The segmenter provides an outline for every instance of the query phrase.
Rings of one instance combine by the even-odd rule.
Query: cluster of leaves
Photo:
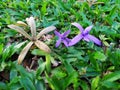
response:
[[[120,65],[120,0],[61,0],[1,0],[0,3],[0,90],[45,90],[49,89],[58,90],[88,90],[102,90],[106,89],[109,90],[113,89],[118,90],[120,89],[120,69],[119,71]],[[69,29],[72,29],[71,33],[68,37],[72,38],[80,32],[69,24],[73,22],[79,22],[84,28],[93,24],[94,26],[90,33],[95,36],[100,38],[103,44],[103,47],[95,46],[92,42],[86,43],[82,41],[74,46],[67,48],[62,45],[55,49],[55,45],[56,37],[52,38],[49,44],[52,51],[50,54],[44,52],[34,48],[30,50],[26,56],[27,62],[36,55],[37,57],[37,68],[32,68],[28,65],[21,66],[16,63],[17,58],[19,54],[22,49],[28,42],[22,42],[27,39],[20,35],[14,30],[8,28],[7,25],[15,23],[19,20],[25,22],[24,19],[31,16],[34,16],[36,20],[36,24],[37,30],[50,26],[55,25],[60,32],[64,32]],[[28,57],[33,54],[33,57]],[[29,30],[25,32],[29,32]],[[33,62],[35,61],[30,61]]]

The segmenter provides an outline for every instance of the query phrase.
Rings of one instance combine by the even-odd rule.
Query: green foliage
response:
[[[50,89],[55,90],[111,90],[120,90],[120,70],[119,72],[120,64],[120,0],[1,0],[0,3],[0,90],[46,90]],[[33,56],[37,56],[37,60],[34,61],[37,63],[36,68],[30,68],[29,65],[18,65],[15,58],[23,48],[23,46],[28,42],[19,43],[27,38],[24,38],[14,30],[8,28],[7,25],[11,24],[15,24],[17,20],[25,22],[25,18],[32,16],[35,17],[37,32],[49,26],[54,25],[56,26],[58,31],[63,32],[69,29],[72,31],[68,38],[72,38],[80,32],[70,24],[73,22],[79,22],[83,27],[86,27],[93,24],[94,25],[90,33],[98,38],[103,42],[103,46],[99,47],[95,45],[92,42],[86,43],[82,41],[74,46],[67,48],[61,45],[60,47],[56,48],[55,47],[56,38],[51,38],[49,45],[51,49],[51,54],[48,54],[38,49],[33,46],[26,56],[26,60],[28,64],[32,57]],[[30,33],[29,28],[30,27],[24,28],[25,32]],[[9,76],[9,80],[4,78]],[[29,53],[33,55],[29,56]],[[2,74],[3,73],[5,77],[3,77]],[[31,64],[34,60],[29,63]],[[47,43],[47,40],[44,42]],[[54,33],[49,33],[52,34]]]
[[[5,68],[6,67],[11,65],[11,59],[12,55],[13,55],[17,52],[19,51],[20,47],[26,43],[27,42],[23,42],[18,44],[13,44],[9,46],[5,47],[4,47],[2,43],[0,46],[0,53],[1,51],[0,56],[0,71],[3,71]]]

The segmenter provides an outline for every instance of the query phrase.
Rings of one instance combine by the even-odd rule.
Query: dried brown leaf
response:
[[[51,51],[49,47],[44,43],[38,40],[36,42],[35,40],[35,45],[40,49],[48,53],[52,52]]]
[[[8,25],[8,27],[15,30],[26,37],[27,38],[31,40],[32,40],[29,34],[26,33],[23,28],[20,27],[15,25]]]
[[[17,21],[16,25],[19,26],[27,27],[27,24],[21,21]]]
[[[18,64],[21,64],[25,57],[27,53],[31,46],[32,46],[33,42],[29,42],[23,49],[20,54],[18,58]]]
[[[34,17],[29,17],[31,18],[26,18],[26,20],[28,24],[29,25],[31,30],[32,36],[34,39],[36,36],[36,26],[35,22]]]
[[[54,26],[50,26],[44,29],[37,35],[37,39],[38,39],[43,35],[48,33],[56,29],[56,27]]]

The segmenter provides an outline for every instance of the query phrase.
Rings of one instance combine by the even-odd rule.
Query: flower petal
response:
[[[84,31],[84,30],[82,26],[78,23],[74,22],[74,23],[71,24],[75,26],[82,32]]]
[[[26,20],[31,29],[32,37],[34,37],[35,39],[36,35],[36,26],[35,22],[34,17],[29,17],[31,18],[26,18]]]
[[[65,39],[68,43],[69,42],[72,40],[66,37]]]
[[[58,39],[55,46],[58,47],[61,43],[61,39]]]
[[[90,26],[89,26],[84,30],[84,34],[88,34],[92,28],[94,26],[92,25]]]
[[[58,31],[54,31],[55,35],[59,37],[61,37],[61,35]]]
[[[68,42],[65,40],[63,40],[64,45],[67,47],[68,47]]]
[[[70,42],[68,46],[72,46],[79,42],[83,37],[81,34],[79,34],[73,38]]]
[[[88,42],[90,41],[88,37],[86,36],[82,39]]]
[[[94,42],[96,44],[101,46],[101,44],[102,44],[100,40],[95,37],[91,35],[87,35],[86,37],[90,39],[89,40]]]
[[[64,35],[62,36],[66,37],[70,32],[70,30],[68,30],[62,34]]]

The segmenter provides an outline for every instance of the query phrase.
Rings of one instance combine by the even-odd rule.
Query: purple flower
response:
[[[74,37],[71,41],[68,46],[70,46],[74,45],[80,41],[82,39],[88,42],[92,41],[93,42],[98,45],[101,45],[101,41],[92,35],[89,34],[89,33],[93,26],[92,25],[87,27],[86,29],[85,27],[85,31],[81,25],[75,22],[76,23],[72,23],[72,25],[76,26],[81,32],[81,33]]]
[[[67,37],[70,32],[70,30],[67,31],[62,34],[61,34],[57,31],[54,32],[56,36],[58,36],[59,39],[58,39],[56,43],[56,47],[58,47],[61,43],[62,41],[64,43],[67,48],[68,46],[69,41],[70,43],[70,39],[67,38]]]

